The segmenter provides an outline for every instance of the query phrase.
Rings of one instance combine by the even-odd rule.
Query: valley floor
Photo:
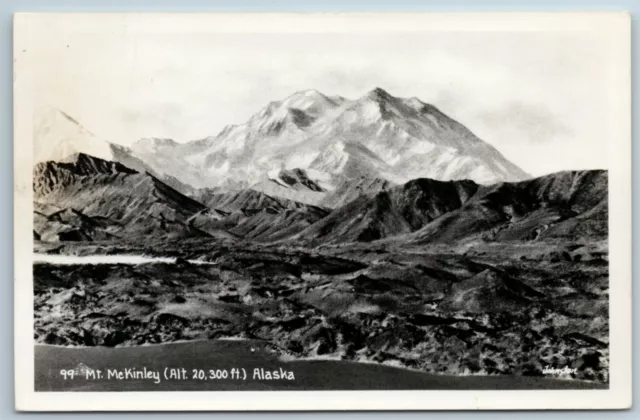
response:
[[[310,249],[250,244],[223,244],[208,240],[186,240],[175,246],[171,244],[57,243],[37,242],[35,252],[70,255],[138,255],[172,257],[176,261],[147,264],[34,264],[34,293],[37,390],[75,389],[80,390],[151,390],[158,386],[116,381],[107,383],[64,381],[59,377],[59,369],[72,369],[80,362],[94,369],[147,362],[160,366],[206,369],[210,364],[249,368],[287,366],[297,375],[294,382],[247,382],[248,389],[473,389],[549,388],[605,386],[608,382],[609,336],[607,242],[579,243],[530,242],[524,243],[469,243],[451,248],[440,246],[410,248],[387,243],[348,245]],[[238,384],[215,381],[185,381],[178,386],[165,383],[156,389],[237,389]],[[562,376],[544,375],[545,367],[576,369]],[[250,341],[221,341],[224,337]],[[193,260],[212,263],[194,265]],[[165,343],[189,342],[170,346]]]

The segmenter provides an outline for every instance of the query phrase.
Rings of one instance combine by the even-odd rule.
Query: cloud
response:
[[[121,114],[122,123],[127,126],[136,133],[142,126],[144,130],[148,130],[146,136],[151,137],[155,137],[162,136],[163,133],[173,133],[183,131],[185,127],[183,127],[185,120],[183,112],[184,106],[178,102],[160,102],[143,108],[133,107],[122,109]]]
[[[543,105],[539,104],[533,104],[520,101],[513,101],[502,107],[496,108],[478,113],[477,118],[483,122],[487,126],[492,127],[496,130],[500,130],[507,127],[513,132],[514,136],[517,141],[525,141],[533,143],[545,143],[556,142],[571,139],[574,133],[570,127],[556,115]]]

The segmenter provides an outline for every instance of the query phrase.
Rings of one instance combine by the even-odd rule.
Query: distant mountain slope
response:
[[[402,185],[378,192],[372,195],[363,195],[351,202],[334,210],[330,215],[311,226],[291,239],[314,243],[334,243],[359,241],[366,242],[412,232],[441,215],[458,208],[474,194],[479,186],[471,181],[444,182],[426,179],[417,179]]]
[[[106,160],[112,160],[113,156],[111,144],[100,139],[84,127],[77,121],[66,113],[51,106],[44,106],[36,110],[34,117],[34,162],[59,161],[77,153],[85,153]]]
[[[306,204],[278,197],[273,197],[264,193],[250,189],[222,193],[205,189],[202,189],[195,192],[193,196],[196,200],[204,204],[210,208],[230,212],[244,210],[260,210],[270,208],[278,211],[290,209],[306,208]]]
[[[329,211],[323,208],[280,198],[275,198],[253,190],[246,190],[230,193],[203,195],[210,207],[183,195],[151,175],[137,172],[121,164],[82,154],[76,154],[60,162],[43,162],[34,167],[34,238],[44,241],[99,241],[125,239],[140,241],[151,239],[178,239],[196,237],[214,237],[219,239],[248,240],[271,242],[296,234],[327,215]]]
[[[78,121],[63,111],[51,106],[44,106],[37,109],[34,115],[34,162],[39,163],[51,161],[56,162],[62,162],[71,156],[81,154],[98,158],[106,161],[117,162],[138,172],[148,172],[184,194],[191,192],[192,188],[177,178],[163,175],[155,170],[140,158],[135,156],[129,148],[103,140],[88,130]]]
[[[411,243],[450,242],[471,239],[506,241],[573,237],[606,237],[608,228],[607,171],[583,171],[561,172],[525,181],[482,186],[468,180],[447,182],[421,178],[394,187],[386,180],[362,178],[353,183],[346,181],[325,197],[338,207],[333,210],[271,195],[251,189],[221,193],[216,190],[197,190],[191,199],[148,173],[140,173],[119,163],[79,153],[57,162],[43,162],[35,165],[33,184],[36,213],[34,237],[49,240],[103,240],[116,237],[139,238],[144,236],[174,238],[214,236],[218,238],[249,239],[268,242],[285,241],[314,245],[326,243],[365,242],[383,239]],[[310,180],[304,170],[278,172],[279,182],[290,187],[307,191],[324,190],[321,185]]]
[[[197,188],[227,187],[231,185],[247,186],[274,195],[281,194],[295,201],[318,203],[319,199],[307,191],[269,184],[268,179],[277,180],[272,174],[280,171],[303,170],[309,181],[322,187],[325,192],[313,190],[317,195],[328,194],[342,182],[361,178],[382,179],[398,184],[417,178],[444,180],[470,179],[482,184],[523,180],[530,177],[491,146],[478,138],[461,124],[447,116],[435,107],[416,98],[398,98],[377,87],[359,99],[353,100],[328,96],[314,90],[297,92],[283,100],[270,103],[243,124],[227,126],[216,136],[181,144],[165,139],[143,139],[132,146],[132,153],[152,167],[156,173],[171,177]]]
[[[426,177],[438,180],[471,179],[480,183],[492,183],[497,181],[526,179],[530,176],[505,159],[498,151],[478,138],[465,127],[447,116],[432,105],[424,103],[416,98],[405,99],[397,98],[380,88],[376,88],[361,98],[350,103],[339,116],[314,135],[329,139],[340,139],[344,142],[357,144],[364,147],[392,167],[385,172],[392,173],[393,178],[382,174],[381,178],[405,180]]]
[[[62,162],[44,162],[35,166],[33,174],[34,200],[37,208],[57,208],[66,213],[82,220],[86,215],[87,221],[98,221],[108,227],[108,232],[113,235],[141,240],[145,238],[179,238],[199,236],[210,236],[210,234],[190,225],[189,220],[194,214],[199,213],[205,218],[208,210],[204,205],[183,195],[149,174],[139,173],[120,164],[84,154],[76,154]],[[50,222],[55,214],[43,214]],[[46,230],[51,226],[42,226]],[[90,235],[90,239],[99,239]]]
[[[316,91],[298,92],[283,100],[272,102],[255,114],[244,124],[227,126],[216,136],[174,146],[157,139],[144,139],[134,144],[132,148],[135,154],[147,162],[160,173],[171,175],[198,188],[224,185],[230,182],[246,182],[248,186],[260,181],[269,172],[277,169],[298,167],[293,157],[287,155],[285,149],[301,144],[307,137],[307,130],[319,121],[341,106],[339,98],[330,98]],[[280,157],[273,156],[282,152]]]
[[[221,193],[251,188],[269,195],[309,204],[345,203],[357,197],[356,191],[343,187],[341,199],[327,199],[339,186],[362,178],[385,180],[396,185],[418,178],[445,180],[470,179],[482,184],[528,179],[529,175],[507,160],[494,148],[478,138],[466,128],[431,105],[414,98],[397,98],[377,87],[360,98],[351,100],[336,96],[327,96],[315,90],[300,91],[280,101],[271,102],[242,124],[226,126],[218,135],[182,144],[168,138],[143,138],[129,148],[100,139],[63,111],[50,107],[39,108],[34,120],[36,162],[60,161],[70,155],[80,153],[120,163],[139,172],[147,172],[185,195],[193,195],[197,189],[218,189]]]
[[[418,179],[374,194],[364,195],[336,209],[329,215],[291,238],[292,241],[311,244],[353,242],[367,242],[386,238],[391,241],[416,243],[453,242],[471,238],[505,241],[514,240],[531,240],[556,237],[607,237],[607,171],[574,171],[557,173],[534,179],[515,183],[502,183],[491,186],[481,186],[471,181],[454,181],[444,182],[427,179]]]
[[[327,193],[320,203],[322,205],[331,208],[336,208],[344,205],[362,195],[373,194],[391,188],[394,184],[384,179],[378,178],[361,177],[351,180],[344,179],[336,186],[335,190]]]
[[[296,209],[289,209],[282,211],[277,211],[272,208],[264,209],[248,217],[240,219],[239,223],[228,231],[242,238],[249,239],[260,242],[274,242],[291,236],[301,231],[326,216],[330,211],[317,207],[308,207]]]
[[[203,189],[197,191],[194,197],[205,204],[218,215],[218,220],[214,222],[208,222],[207,226],[212,229],[224,230],[238,239],[253,240],[263,242],[273,242],[296,234],[324,217],[329,213],[328,209],[278,197],[274,197],[251,189],[222,193]]]
[[[434,241],[452,241],[475,236],[493,240],[529,240],[538,238],[563,237],[606,237],[608,233],[608,177],[606,171],[569,171],[556,173],[530,180],[517,183],[503,183],[488,187],[482,187],[470,201],[464,206],[423,227],[409,238],[412,241],[427,243]]]

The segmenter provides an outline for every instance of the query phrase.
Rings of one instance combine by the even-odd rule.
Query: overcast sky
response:
[[[49,104],[64,110],[101,138],[127,146],[141,137],[167,137],[182,142],[217,134],[225,125],[242,123],[272,100],[279,100],[298,90],[314,88],[326,94],[357,98],[378,85],[398,97],[416,97],[435,105],[501,151],[508,158],[534,176],[562,169],[607,168],[606,140],[612,124],[607,112],[612,100],[608,46],[597,34],[586,31],[538,32],[398,32],[381,34],[363,33],[220,33],[167,31],[150,33],[107,26],[91,31],[66,31],[51,29],[32,48],[36,104]]]

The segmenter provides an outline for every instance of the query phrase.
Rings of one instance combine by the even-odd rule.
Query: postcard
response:
[[[26,411],[324,410],[623,409],[631,405],[631,129],[630,15],[623,13],[476,13],[248,14],[20,13],[14,18],[15,186],[15,366],[16,409]]]

